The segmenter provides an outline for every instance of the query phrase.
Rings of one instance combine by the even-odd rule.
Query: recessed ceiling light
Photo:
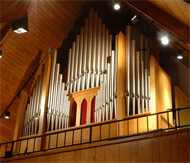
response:
[[[163,36],[161,39],[161,41],[163,45],[167,45],[169,42],[169,40],[167,36]]]
[[[120,8],[120,6],[117,2],[115,5],[114,3],[114,8],[115,10],[119,10]]]

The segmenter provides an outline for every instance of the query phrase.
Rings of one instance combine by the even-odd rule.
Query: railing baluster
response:
[[[72,146],[74,143],[74,131],[73,129],[72,140]]]
[[[5,155],[6,154],[8,145],[8,142],[6,145]]]
[[[129,120],[127,120],[127,124],[128,134],[129,136]]]
[[[33,151],[34,153],[35,147],[36,138],[34,138]]]
[[[25,153],[27,153],[28,147],[28,140],[27,138],[27,143]]]
[[[92,138],[92,126],[90,126],[90,133],[89,140],[89,144],[91,144]]]
[[[138,116],[137,119],[137,134],[139,132],[138,123]]]
[[[110,138],[110,122],[109,124],[109,140]]]
[[[178,124],[180,128],[180,115],[179,111],[181,110],[178,110]]]
[[[119,135],[120,126],[120,122],[118,122],[118,137],[120,134]]]
[[[13,154],[14,142],[15,141],[12,142],[11,153]]]
[[[68,132],[65,132],[64,143],[64,148],[66,145],[66,133]]]
[[[148,116],[147,117],[147,131],[149,131],[149,127]]]
[[[157,130],[159,130],[159,114],[157,114]]]
[[[58,141],[58,134],[57,132],[56,143],[56,147],[57,149]]]
[[[19,146],[19,155],[20,153],[21,143],[21,139],[20,141]]]
[[[49,135],[49,140],[48,145],[48,149],[50,149],[50,143],[51,135]]]
[[[82,144],[82,127],[81,130],[81,135],[80,144]]]
[[[101,124],[100,126],[100,141],[101,139]]]
[[[41,151],[43,148],[43,137],[45,136],[42,136],[41,139]]]
[[[168,126],[168,130],[169,128],[169,113],[167,111],[167,116]]]

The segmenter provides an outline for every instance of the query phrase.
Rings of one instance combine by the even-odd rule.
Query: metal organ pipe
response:
[[[126,110],[127,116],[129,116],[130,102],[130,50],[131,34],[131,28],[132,27],[128,26],[126,28],[126,96],[125,94],[126,100]]]
[[[132,61],[131,65],[132,63],[132,89],[131,94],[132,92],[131,96],[132,100],[132,104],[133,116],[135,113],[135,101],[136,103],[135,98],[136,95],[135,92],[136,94],[135,89],[136,85],[135,84],[135,40],[132,40],[131,47],[131,52],[132,56],[131,57]]]
[[[76,92],[77,88],[77,84],[78,74],[78,63],[79,49],[79,42],[80,36],[78,35],[77,34],[76,41],[75,56],[75,61],[74,70],[75,68],[74,73],[74,88],[73,92]]]

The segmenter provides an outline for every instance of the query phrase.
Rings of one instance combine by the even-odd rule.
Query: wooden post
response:
[[[20,138],[18,137],[22,137],[23,126],[24,122],[25,111],[27,103],[28,95],[25,91],[22,90],[20,94],[20,100],[18,104],[18,108],[17,113],[16,121],[14,133],[13,140],[16,140]],[[17,153],[18,146],[17,142],[14,149],[15,154],[16,153]]]
[[[42,87],[42,94],[39,105],[40,109],[39,125],[39,129],[38,133],[39,135],[43,135],[45,132],[46,115],[47,102],[48,98],[49,81],[50,75],[51,60],[51,56],[49,53],[48,56],[47,56],[45,64],[41,65],[43,66],[42,69],[42,74],[43,74],[42,78],[43,82]],[[41,143],[43,143],[43,142],[40,137],[39,139],[36,140],[36,149],[38,149],[38,151],[41,147]]]
[[[125,74],[126,69],[125,66],[126,66],[125,59],[125,49],[126,51],[125,44],[125,36],[121,31],[118,36],[118,66],[117,64],[118,72],[119,72],[117,76],[117,108],[117,119],[119,120],[126,116],[125,103],[125,81],[126,83],[125,76],[126,72]]]

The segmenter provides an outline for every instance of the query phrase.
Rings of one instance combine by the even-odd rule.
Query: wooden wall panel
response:
[[[159,162],[160,161],[159,146],[159,139],[157,138],[153,138],[151,139],[152,149],[152,162]]]
[[[77,162],[77,163],[81,161],[81,150],[76,150],[75,153],[75,162]]]
[[[121,143],[120,146],[120,162],[130,162],[131,160],[131,146],[130,142],[126,142],[128,143]]]
[[[190,155],[189,150],[190,152],[189,136],[189,132],[184,132],[186,133],[179,133],[178,135],[178,139],[179,155],[179,162],[189,162],[190,160]]]
[[[179,161],[178,156],[179,158],[178,154],[179,150],[178,152],[178,138],[176,134],[172,135],[170,135],[170,146],[171,152],[170,150],[171,154],[170,156],[171,158],[170,157],[171,162],[178,162]]]
[[[159,148],[160,158],[160,162],[170,162],[170,139],[169,138],[171,137],[167,136],[162,136],[164,137],[159,137]]]
[[[151,139],[144,139],[146,140],[142,140],[138,141],[138,162],[152,162],[152,155],[151,151],[152,153],[151,143]]]
[[[106,146],[105,149],[105,162],[119,162],[119,144],[115,144],[115,145]]]
[[[94,163],[96,162],[96,149],[94,148],[90,148],[89,151],[89,162]]]
[[[58,158],[59,154],[51,154],[53,155],[48,155],[46,156],[47,160],[47,162],[58,162]]]
[[[81,151],[81,162],[89,162],[89,149],[84,149],[82,150]]]
[[[96,150],[96,162],[104,162],[105,160],[105,147],[103,146],[101,147],[97,147]]]
[[[137,159],[138,154],[138,150],[137,141],[133,141],[132,143],[131,141],[131,162],[138,162],[138,157]]]

